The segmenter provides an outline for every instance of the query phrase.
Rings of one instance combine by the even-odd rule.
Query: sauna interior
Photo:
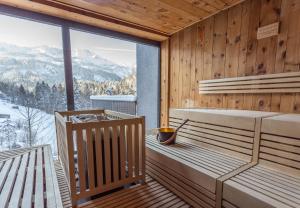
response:
[[[184,208],[300,208],[300,0],[0,0],[0,208],[126,208]]]

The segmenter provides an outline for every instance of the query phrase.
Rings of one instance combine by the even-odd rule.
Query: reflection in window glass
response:
[[[94,107],[96,106],[92,106],[91,95],[95,100],[95,96],[104,95],[110,96],[117,95],[136,95],[136,44],[132,42],[121,40],[79,31],[71,30],[72,65],[73,73],[73,77],[75,108],[78,109],[85,109]]]
[[[64,78],[64,71],[61,34],[61,28],[56,26],[0,15],[0,119],[0,150],[4,150],[43,144],[50,144],[54,153],[56,153],[56,144],[54,120],[53,112],[56,110],[66,110],[66,100]]]

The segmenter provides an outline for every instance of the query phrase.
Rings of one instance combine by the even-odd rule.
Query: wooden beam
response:
[[[151,40],[162,41],[168,39],[168,35],[155,33],[155,31],[151,32],[143,28],[134,26],[135,25],[117,23],[113,21],[109,22],[109,21],[73,12],[67,11],[63,9],[56,8],[46,5],[26,0],[0,0],[0,4],[14,7],[30,11],[44,14],[56,17],[85,24],[102,28],[127,34]]]

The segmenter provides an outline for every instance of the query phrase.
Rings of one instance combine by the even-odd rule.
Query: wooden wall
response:
[[[300,113],[300,93],[282,94],[242,94],[200,95],[198,92],[198,81],[201,80],[221,78],[243,76],[267,74],[285,72],[300,71],[300,0],[247,0],[242,3],[187,28],[173,35],[170,40],[170,89],[169,103],[170,107],[203,107],[260,110],[266,111],[289,112]],[[258,40],[256,39],[257,27],[264,26],[278,21],[281,21],[280,31],[280,35]]]
[[[160,126],[164,127],[168,126],[168,121],[169,113],[168,108],[169,110],[169,47],[169,40],[164,40],[166,41],[161,42],[161,93],[160,98],[161,96],[160,103]]]

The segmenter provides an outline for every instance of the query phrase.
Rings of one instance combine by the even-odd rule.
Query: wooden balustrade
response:
[[[97,110],[99,111],[63,112],[56,112],[56,124],[58,151],[60,159],[68,180],[73,206],[80,200],[95,195],[135,182],[143,182],[145,179],[145,132],[144,117],[137,117],[110,111]],[[71,116],[80,114],[91,114],[104,115],[112,120],[101,120],[85,122],[72,122]]]

